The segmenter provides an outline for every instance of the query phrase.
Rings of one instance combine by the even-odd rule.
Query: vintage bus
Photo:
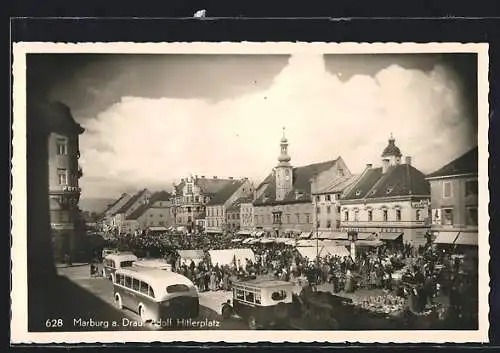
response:
[[[139,259],[132,253],[114,253],[112,254],[107,254],[103,260],[103,265],[102,274],[104,278],[108,278],[115,282],[115,272],[119,269],[123,268],[132,267],[133,263]]]
[[[121,309],[126,308],[135,312],[139,315],[143,323],[150,323],[155,326],[162,325],[163,322],[171,322],[171,320],[193,318],[197,317],[199,312],[199,300],[197,288],[188,278],[174,272],[157,269],[148,269],[131,267],[122,269],[116,271],[114,285],[114,302],[117,308]]]
[[[290,312],[293,306],[294,283],[276,280],[255,279],[255,280],[237,282],[233,283],[233,300],[232,311],[240,317],[246,320],[250,329],[255,329],[259,327],[265,327],[277,325],[288,321]],[[228,315],[223,312],[223,317],[227,317]]]
[[[159,269],[168,271],[172,271],[172,265],[168,263],[165,259],[141,259],[133,263],[133,267],[137,268],[150,269]]]

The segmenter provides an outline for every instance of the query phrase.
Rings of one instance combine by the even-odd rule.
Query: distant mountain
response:
[[[100,213],[104,211],[108,205],[115,201],[114,199],[104,198],[84,198],[79,200],[79,208],[83,211],[93,212]]]

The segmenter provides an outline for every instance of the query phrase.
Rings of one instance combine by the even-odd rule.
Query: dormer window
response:
[[[355,194],[356,196],[360,196],[361,194],[361,190],[357,189],[359,190],[356,190]]]
[[[375,194],[377,190],[375,188],[371,193],[371,195],[375,195]]]
[[[388,187],[386,191],[387,194],[390,194],[393,190],[395,188],[391,187]]]

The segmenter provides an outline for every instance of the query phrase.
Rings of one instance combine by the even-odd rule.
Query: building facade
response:
[[[165,231],[170,227],[174,226],[174,217],[173,198],[171,194],[165,191],[161,191],[152,194],[148,203],[142,205],[127,216],[123,225],[123,231],[126,233],[131,233],[148,230],[152,227],[159,229],[165,229]]]
[[[242,201],[240,204],[240,231],[245,232],[245,234],[250,234],[255,229],[254,220],[254,210],[252,202],[253,202],[253,196],[247,200]]]
[[[210,199],[206,206],[206,233],[220,233],[233,232],[239,230],[240,220],[240,214],[239,199],[246,197],[250,197],[254,191],[253,185],[247,177],[239,180],[233,180]]]
[[[476,147],[434,172],[428,175],[426,179],[430,182],[431,192],[431,201],[432,227],[434,242],[440,244],[460,245],[477,246],[478,242],[478,149]]]
[[[80,152],[79,147],[79,137],[85,130],[74,120],[68,107],[61,103],[52,103],[45,106],[46,112],[51,118],[49,126],[50,130],[48,141],[48,169],[50,218],[55,261],[60,261],[68,254],[72,260],[82,256],[83,244],[84,227],[78,206],[81,190],[79,186],[79,180],[83,173],[79,163]]]
[[[127,217],[135,211],[141,207],[149,203],[151,196],[151,192],[145,188],[134,194],[123,206],[118,209],[113,217],[112,227],[120,234],[126,233],[125,225]]]
[[[100,228],[104,231],[112,231],[114,222],[114,217],[119,209],[120,210],[131,198],[133,196],[127,193],[123,193],[113,202],[107,206],[100,216],[99,219]]]
[[[294,167],[290,164],[291,158],[288,154],[288,141],[283,134],[280,144],[280,154],[278,158],[278,164],[259,186],[256,191],[255,199],[253,203],[254,225],[257,230],[261,230],[274,236],[281,237],[288,236],[299,233],[311,232],[314,228],[314,212],[312,192],[312,184],[316,183],[321,186],[335,179],[350,177],[351,173],[340,156],[335,160],[298,167]]]
[[[380,167],[374,167],[370,163],[356,181],[349,187],[349,191],[341,198],[341,231],[346,233],[350,231],[358,232],[358,239],[374,236],[379,240],[388,241],[398,241],[411,244],[416,246],[425,244],[430,225],[430,187],[423,173],[411,165],[411,158],[406,156],[405,163],[401,162],[402,153],[395,143],[395,139],[391,136],[389,143],[382,153],[382,162]],[[348,234],[344,234],[346,239]]]

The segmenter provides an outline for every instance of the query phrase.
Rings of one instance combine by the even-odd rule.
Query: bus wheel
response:
[[[248,325],[251,330],[255,330],[257,327],[257,325],[256,320],[254,316],[250,316],[247,321]]]
[[[146,323],[148,321],[146,313],[146,311],[142,305],[140,306],[139,307],[139,313],[142,323]]]
[[[123,309],[122,299],[121,298],[120,294],[116,293],[114,299],[115,304],[118,309]]]

